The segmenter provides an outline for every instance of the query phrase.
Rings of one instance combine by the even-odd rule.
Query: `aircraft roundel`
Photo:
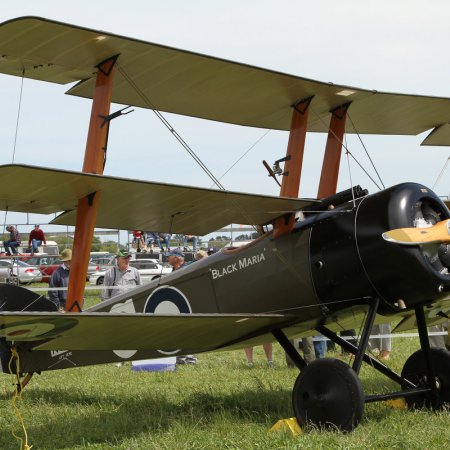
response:
[[[43,338],[50,338],[56,336],[62,332],[71,328],[77,324],[78,320],[65,317],[59,317],[52,319],[47,318],[19,321],[6,324],[0,327],[0,338],[5,338],[12,341],[31,341]]]
[[[193,313],[191,307],[186,297],[180,290],[170,286],[163,286],[154,290],[147,299],[143,312],[147,313],[166,314]],[[158,352],[166,356],[178,354],[182,349],[159,349]]]
[[[171,286],[162,286],[153,291],[148,298],[144,307],[144,312],[146,313],[169,314],[192,313],[191,307],[187,299],[181,291]]]

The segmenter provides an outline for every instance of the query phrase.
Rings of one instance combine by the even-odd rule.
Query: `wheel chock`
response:
[[[269,430],[269,432],[273,432],[283,430],[285,431],[288,430],[292,433],[293,436],[297,436],[301,434],[303,432],[302,431],[295,417],[291,418],[278,420]]]
[[[395,399],[387,400],[383,402],[385,405],[394,409],[404,410],[408,409],[406,402],[404,398],[399,398]]]

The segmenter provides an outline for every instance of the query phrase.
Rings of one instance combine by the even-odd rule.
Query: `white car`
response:
[[[12,284],[25,284],[35,282],[41,282],[42,278],[41,270],[37,266],[33,266],[26,263],[17,259],[0,259],[0,282],[6,282]]]
[[[147,283],[162,276],[172,272],[172,268],[161,264],[153,259],[137,259],[130,261],[130,266],[135,267],[139,271],[142,283]],[[104,278],[106,271],[98,271],[90,275],[89,279],[90,285],[102,285],[104,282]]]

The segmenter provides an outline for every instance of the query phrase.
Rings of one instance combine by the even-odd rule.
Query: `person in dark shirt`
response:
[[[9,224],[6,228],[6,229],[10,234],[10,239],[3,242],[4,249],[6,254],[12,255],[16,255],[18,252],[18,247],[19,247],[21,243],[21,239],[20,235],[18,231],[14,226],[10,225]]]
[[[60,311],[64,311],[66,303],[67,295],[67,289],[69,281],[70,268],[72,256],[72,249],[66,249],[62,251],[60,260],[62,263],[60,267],[54,271],[51,277],[49,284],[49,289],[48,293],[49,297],[57,306]],[[53,288],[61,288],[59,289],[51,289]]]
[[[31,255],[32,255],[37,252],[39,246],[43,243],[44,245],[46,244],[46,240],[45,235],[43,231],[38,224],[36,224],[33,229],[30,233],[28,243],[29,248],[31,243]]]

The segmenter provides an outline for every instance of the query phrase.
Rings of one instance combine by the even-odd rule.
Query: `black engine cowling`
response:
[[[438,196],[424,186],[412,183],[404,183],[357,200],[354,208],[352,202],[341,205],[326,213],[322,213],[317,221],[311,226],[310,254],[311,272],[315,288],[320,301],[328,303],[372,296],[378,296],[384,303],[384,308],[394,307],[401,298],[408,306],[450,296],[450,248],[443,244],[430,244],[419,246],[407,246],[386,241],[381,237],[385,231],[407,227],[427,227],[450,217],[450,213]]]

